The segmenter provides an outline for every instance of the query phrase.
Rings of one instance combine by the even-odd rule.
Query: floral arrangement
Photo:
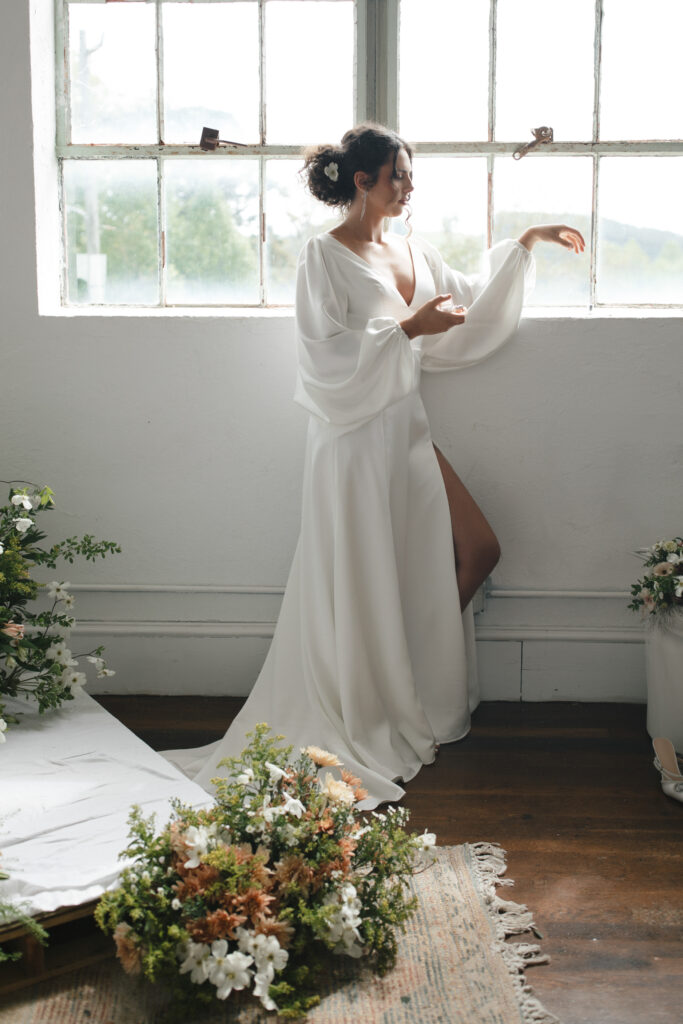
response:
[[[672,540],[656,542],[648,551],[643,565],[647,570],[644,576],[631,586],[632,601],[628,607],[634,610],[642,609],[643,613],[654,615],[670,612],[678,605],[683,605],[683,538],[677,537]]]
[[[266,1010],[277,1010],[282,1017],[299,1017],[319,1001],[315,981],[329,963],[330,953],[361,959],[381,975],[395,964],[397,931],[414,911],[415,901],[407,893],[407,878],[433,860],[434,834],[408,834],[403,828],[409,813],[403,808],[363,816],[353,805],[367,795],[358,779],[342,769],[340,776],[318,770],[342,767],[336,755],[309,745],[292,761],[292,747],[279,747],[266,724],[258,725],[241,757],[224,759],[228,777],[212,780],[216,788],[215,806],[199,811],[175,802],[172,820],[156,835],[153,818],[145,820],[137,807],[130,816],[130,846],[120,855],[134,859],[122,872],[119,887],[102,897],[94,914],[99,927],[113,936],[124,970],[164,984],[182,1021],[188,1019],[197,1004],[216,1005],[215,1000],[256,997]]]
[[[69,582],[38,583],[30,575],[35,566],[55,567],[59,557],[72,564],[78,555],[92,561],[122,549],[112,541],[96,541],[89,535],[68,538],[46,549],[38,546],[46,535],[37,528],[35,520],[37,515],[54,507],[54,495],[50,488],[29,485],[22,488],[11,488],[8,503],[0,508],[0,742],[4,742],[8,723],[16,723],[16,718],[6,714],[2,697],[22,695],[38,703],[40,714],[73,698],[74,693],[87,682],[86,672],[79,671],[78,658],[85,658],[93,665],[98,677],[113,676],[102,658],[103,646],[83,654],[73,655],[68,646],[68,636],[76,620],[69,614],[74,606],[74,597],[68,592]],[[47,610],[33,613],[26,608],[46,586],[53,605]]]

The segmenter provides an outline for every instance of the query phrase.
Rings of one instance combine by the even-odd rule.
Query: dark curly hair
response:
[[[344,134],[340,145],[320,145],[304,151],[305,163],[300,172],[308,189],[313,196],[329,206],[345,209],[350,205],[356,194],[354,175],[358,170],[367,174],[372,187],[376,183],[380,169],[393,155],[394,167],[400,149],[404,149],[412,161],[412,148],[393,131],[376,123],[366,122],[355,127]],[[337,164],[336,181],[324,172],[331,163]]]

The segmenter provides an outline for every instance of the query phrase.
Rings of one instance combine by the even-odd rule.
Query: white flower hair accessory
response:
[[[324,167],[324,173],[331,181],[336,182],[339,177],[339,173],[338,164],[335,162],[331,162]]]

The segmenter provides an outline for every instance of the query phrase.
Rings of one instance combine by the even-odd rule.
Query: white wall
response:
[[[82,625],[73,647],[103,639],[117,674],[106,686],[112,692],[247,693],[266,650],[297,535],[305,416],[290,400],[295,376],[292,317],[38,317],[36,293],[28,4],[15,4],[4,10],[0,55],[5,87],[0,117],[2,246],[0,251],[2,460],[0,476],[50,483],[59,506],[49,519],[53,538],[85,532],[120,541],[125,552],[95,565],[65,566],[63,577],[96,589],[79,592],[76,613]],[[595,317],[583,319],[527,319],[509,347],[479,368],[424,379],[424,395],[435,437],[496,528],[505,553],[493,580],[494,593],[531,589],[537,596],[493,596],[477,620],[484,696],[502,699],[642,699],[644,695],[642,633],[623,596],[639,567],[632,550],[681,531],[683,435],[681,424],[682,321],[674,317]]]

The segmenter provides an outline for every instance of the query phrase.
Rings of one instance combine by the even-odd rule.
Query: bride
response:
[[[383,232],[385,220],[403,215],[413,188],[411,147],[391,130],[368,123],[346,132],[339,146],[320,146],[306,153],[303,173],[312,196],[345,213],[337,228],[309,240],[299,257],[296,297],[298,372],[295,400],[310,414],[306,446],[300,534],[271,647],[248,700],[222,740],[199,749],[167,752],[166,756],[209,791],[221,757],[240,754],[255,723],[266,722],[296,748],[312,744],[333,751],[368,790],[365,809],[403,797],[401,785],[434,759],[437,745],[461,739],[469,730],[471,712],[478,702],[471,597],[498,561],[497,538],[467,490],[433,442],[419,389],[421,371],[437,372],[470,366],[492,355],[516,331],[525,294],[534,282],[532,247],[541,240],[581,253],[585,244],[580,232],[564,225],[531,226],[518,240],[505,240],[488,251],[486,271],[471,279],[446,265],[431,244]]]

